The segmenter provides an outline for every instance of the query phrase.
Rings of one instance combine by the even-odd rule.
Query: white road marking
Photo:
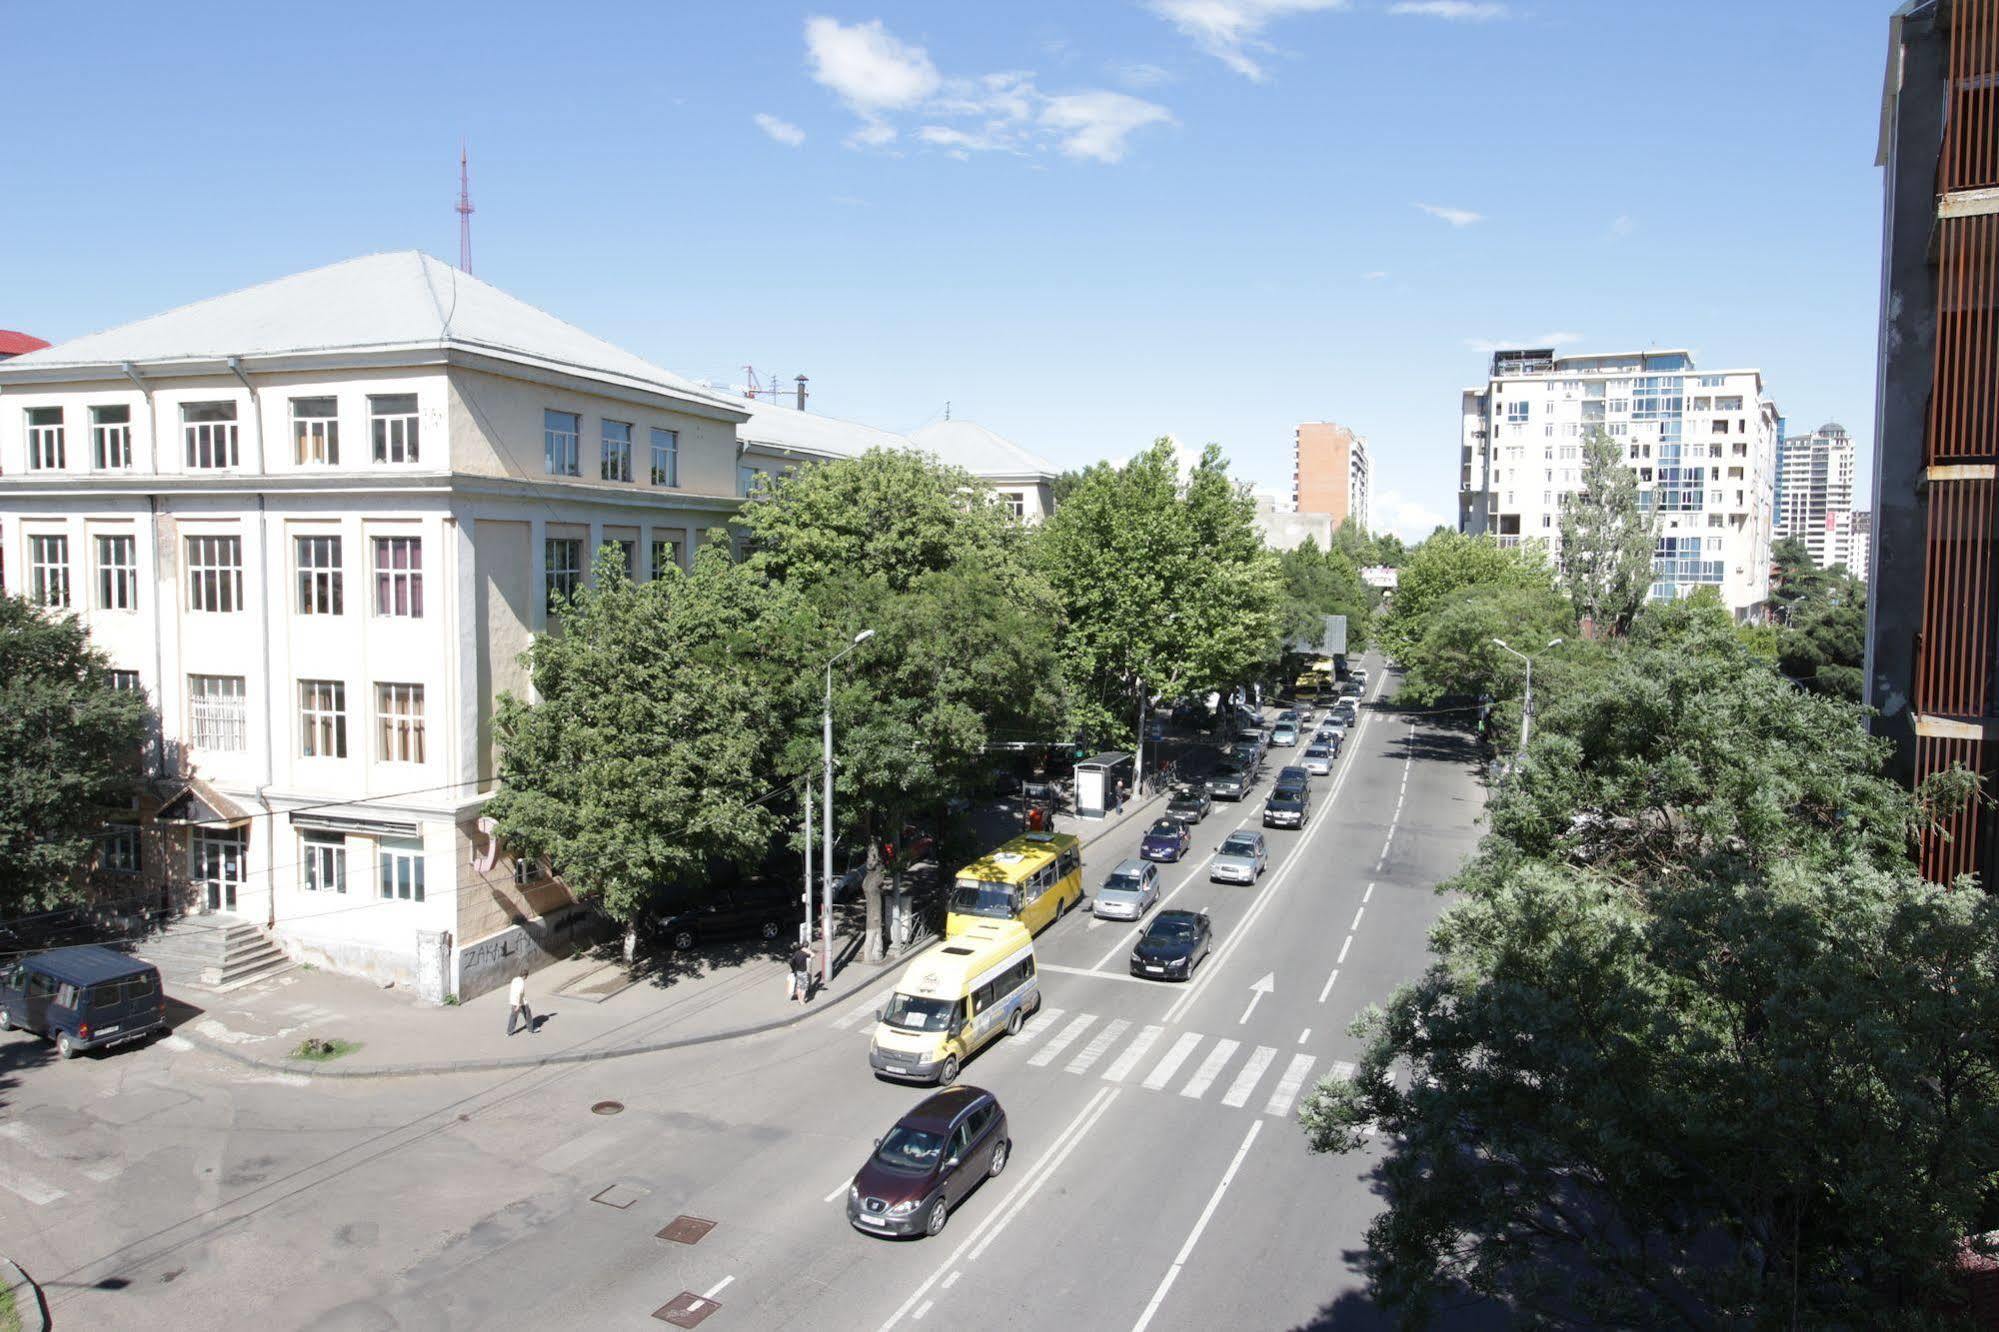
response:
[[[1252,996],[1239,1021],[1239,1025],[1245,1024],[1262,997],[1274,990],[1274,973],[1269,973],[1252,985]]]
[[[1060,1018],[1066,1014],[1066,1010],[1061,1008],[1043,1008],[1024,1021],[1020,1032],[1009,1038],[1008,1045],[1017,1048],[1045,1032]]]
[[[1357,909],[1353,922],[1350,926],[1350,932],[1357,932],[1364,914],[1365,906],[1363,905]]]
[[[833,1022],[835,1027],[842,1030],[851,1029],[864,1018],[870,1022],[874,1021],[874,1014],[886,1004],[895,992],[893,986],[852,1007]]]
[[[1376,886],[1375,882],[1370,882],[1367,886],[1362,899],[1362,904],[1364,905],[1371,901],[1372,893]]]
[[[913,1321],[921,1320],[933,1306],[934,1300],[927,1300],[920,1306],[919,1306],[911,1316]]]
[[[1238,1108],[1244,1105],[1258,1082],[1273,1060],[1277,1052],[1274,1047],[1258,1046],[1253,1053],[1222,1100],[1222,1104],[1231,1108]]]
[[[1309,1027],[1303,1030],[1298,1038],[1297,1043],[1302,1045],[1308,1042],[1312,1031]]]
[[[1330,1069],[1330,1076],[1343,1080],[1350,1080],[1356,1071],[1356,1066],[1352,1061],[1334,1061]]]
[[[939,1289],[949,1290],[960,1279],[962,1272],[958,1270],[954,1270],[946,1277]]]
[[[997,1223],[1008,1207],[1017,1200],[1024,1202],[1030,1191],[1051,1174],[1117,1095],[1118,1088],[1107,1087],[1098,1089],[1080,1112],[1053,1140],[1059,1145],[1054,1155],[1023,1179],[999,1210],[980,1223],[943,1264],[913,1292],[905,1302],[882,1326],[885,1332],[902,1320],[946,1273],[957,1269],[969,1248]]]
[[[1111,1088],[1088,1122],[1079,1129],[1050,1161],[1047,1168],[1029,1184],[1017,1200],[1010,1198],[1002,1214],[996,1217],[990,1229],[976,1241],[967,1256],[967,1262],[978,1260],[991,1243],[1020,1212],[1046,1182],[1088,1131],[1108,1110],[1119,1092],[1118,1088]]]
[[[1172,1264],[1140,1317],[1134,1325],[1133,1332],[1143,1332],[1156,1314],[1175,1280],[1187,1261],[1260,1130],[1262,1121],[1257,1119],[1251,1126],[1235,1156]]]
[[[1354,938],[1353,934],[1349,934],[1344,940],[1336,961],[1336,963],[1343,965]]]
[[[1198,1098],[1204,1095],[1223,1067],[1239,1047],[1239,1043],[1233,1040],[1224,1039],[1218,1041],[1192,1078],[1181,1090],[1180,1094],[1185,1097]]]
[[[1122,972],[1110,972],[1086,968],[1044,962],[1037,959],[1037,971],[1090,977],[1096,979],[1123,982],[1149,986],[1156,984]]]
[[[1288,1114],[1292,1104],[1316,1060],[1315,1056],[1308,1054],[1296,1054],[1292,1059],[1274,1089],[1265,1107],[1267,1114],[1281,1117]]]
[[[65,1191],[24,1172],[9,1168],[0,1168],[0,1186],[15,1194],[34,1206],[42,1206],[66,1196]]]
[[[1162,1089],[1197,1046],[1206,1038],[1201,1033],[1189,1032],[1181,1035],[1176,1042],[1143,1082],[1142,1086],[1149,1090]]]
[[[852,1178],[850,1177],[841,1182],[836,1188],[825,1197],[822,1201],[826,1203],[832,1203],[847,1193],[852,1186]]]
[[[1132,1024],[1129,1020],[1118,1019],[1110,1022],[1066,1065],[1065,1071],[1071,1074],[1083,1074],[1098,1062],[1114,1043]]]
[[[1104,1081],[1123,1082],[1163,1033],[1165,1028],[1154,1025],[1143,1028],[1139,1034],[1103,1074]]]
[[[1324,1003],[1339,975],[1339,968],[1335,967],[1331,972],[1318,998],[1318,1003]]]
[[[619,1135],[615,1129],[601,1128],[568,1141],[545,1154],[536,1161],[537,1167],[551,1174],[560,1173],[612,1145]]]
[[[1091,1025],[1096,1021],[1094,1014],[1080,1014],[1074,1019],[1028,1060],[1031,1066],[1041,1067],[1051,1063]]]
[[[719,1282],[703,1294],[703,1298],[712,1300],[733,1281],[733,1274],[726,1276]]]

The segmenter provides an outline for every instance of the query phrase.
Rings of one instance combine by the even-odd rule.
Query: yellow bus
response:
[[[1003,1031],[1013,1035],[1041,1004],[1031,937],[1018,923],[987,919],[921,954],[907,969],[884,1008],[877,1013],[877,1028],[870,1046],[870,1063],[878,1076],[950,1085],[965,1060]]]
[[[1034,934],[1081,901],[1083,893],[1081,844],[1075,835],[1036,831],[1019,836],[958,872],[947,913],[946,938],[956,937],[985,920],[1016,920]]]

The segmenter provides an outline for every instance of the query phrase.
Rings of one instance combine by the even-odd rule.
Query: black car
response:
[[[1229,757],[1239,764],[1253,771],[1260,765],[1264,755],[1264,748],[1260,743],[1244,741],[1231,745],[1228,751]]]
[[[1254,781],[1247,769],[1237,762],[1229,761],[1218,767],[1208,779],[1207,787],[1209,795],[1216,799],[1239,800],[1244,798]]]
[[[1308,783],[1301,781],[1292,783],[1279,782],[1266,799],[1262,817],[1264,826],[1281,826],[1301,829],[1306,826],[1310,810],[1310,788]]]
[[[1205,789],[1197,787],[1182,787],[1170,800],[1165,811],[1166,817],[1191,825],[1200,822],[1212,809],[1212,800]]]
[[[904,1115],[875,1147],[850,1184],[846,1218],[857,1230],[884,1235],[936,1235],[944,1229],[951,1209],[984,1179],[998,1176],[1005,1168],[1011,1149],[1007,1116],[990,1092],[961,1084],[935,1093]]]
[[[1130,971],[1133,976],[1186,980],[1211,949],[1212,927],[1208,915],[1187,910],[1169,910],[1158,913],[1136,944],[1130,958]]]
[[[802,886],[782,887],[775,885],[747,884],[718,889],[699,898],[685,898],[661,911],[656,920],[659,933],[676,950],[690,949],[704,942],[724,938],[756,937],[769,942],[795,937],[803,916]]]

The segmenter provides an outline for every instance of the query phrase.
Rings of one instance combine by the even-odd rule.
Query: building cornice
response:
[[[454,473],[399,473],[384,475],[247,474],[216,476],[165,474],[130,477],[110,473],[66,474],[59,477],[0,475],[0,500],[180,497],[364,495],[470,496],[487,498],[558,499],[570,502],[638,508],[680,508],[733,513],[742,501],[737,497],[664,489],[624,489],[560,479]]]

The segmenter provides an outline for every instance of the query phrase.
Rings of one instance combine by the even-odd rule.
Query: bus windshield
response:
[[[1011,920],[1018,915],[1019,909],[1016,890],[1011,885],[970,879],[958,879],[952,895],[949,909],[953,913]]]
[[[939,1032],[946,1031],[956,1010],[956,1003],[944,999],[918,997],[895,993],[883,1013],[882,1021],[904,1030],[919,1032]]]

